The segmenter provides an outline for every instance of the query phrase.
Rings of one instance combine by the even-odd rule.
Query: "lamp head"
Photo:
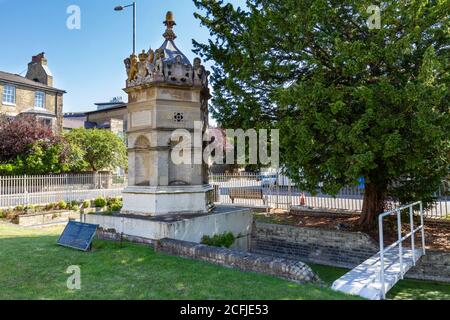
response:
[[[125,8],[122,6],[117,6],[113,9],[116,11],[121,11]]]

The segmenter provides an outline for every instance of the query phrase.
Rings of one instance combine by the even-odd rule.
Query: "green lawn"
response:
[[[334,292],[330,289],[312,285],[300,285],[266,275],[242,272],[202,262],[156,253],[147,246],[125,243],[121,248],[119,243],[104,241],[94,241],[94,252],[84,253],[55,245],[62,228],[28,229],[8,225],[0,223],[0,299],[349,299],[353,297]],[[70,265],[78,265],[81,269],[81,290],[72,291],[67,289],[66,282],[69,275],[64,272]]]
[[[403,300],[450,300],[450,284],[446,284],[433,282],[405,279],[407,280],[402,280],[388,293],[387,297],[388,299]],[[309,265],[320,277],[327,285],[331,285],[334,281],[349,271],[346,269],[317,265]]]
[[[145,246],[126,243],[121,247],[119,243],[104,241],[95,241],[93,252],[85,253],[57,246],[55,242],[63,228],[57,227],[42,229],[27,229],[0,223],[0,299],[355,299],[353,297],[334,292],[330,289],[314,285],[300,285],[265,275],[242,272],[213,265],[207,263],[160,254]],[[424,299],[450,299],[450,285],[435,284],[427,282],[406,280],[399,283],[389,296],[390,298],[409,299],[419,298]],[[66,281],[68,276],[65,272],[69,265],[78,265],[81,269],[82,290],[67,290]],[[311,266],[328,285],[347,270],[320,266]]]

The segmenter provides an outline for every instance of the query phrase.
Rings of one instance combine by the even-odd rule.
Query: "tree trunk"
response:
[[[379,186],[368,182],[365,186],[365,190],[363,202],[362,212],[359,221],[360,226],[363,230],[368,231],[373,230],[377,226],[376,222],[379,215],[384,212],[385,196],[385,188]]]

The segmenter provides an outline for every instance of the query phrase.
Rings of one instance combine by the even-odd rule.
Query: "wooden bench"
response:
[[[235,199],[258,199],[262,200],[264,205],[266,206],[267,204],[267,197],[263,195],[263,190],[260,188],[230,188],[229,191],[229,196],[233,204]]]

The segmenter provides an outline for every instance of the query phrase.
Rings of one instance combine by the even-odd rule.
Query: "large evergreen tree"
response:
[[[366,184],[361,224],[365,228],[372,227],[377,217],[386,207],[387,200],[394,199],[404,202],[421,199],[429,204],[433,201],[432,194],[449,171],[450,144],[449,85],[449,8],[447,0],[395,0],[381,3],[363,0],[338,1],[326,0],[247,0],[245,9],[237,8],[226,2],[214,0],[193,0],[200,11],[195,15],[210,31],[213,39],[204,44],[194,42],[197,52],[206,59],[214,62],[212,78],[213,93],[212,114],[222,126],[232,128],[279,127],[281,140],[281,160],[288,174],[301,186],[313,192],[321,182],[325,192],[335,193],[345,185],[355,184],[359,177],[364,177]],[[381,29],[370,29],[367,23],[373,13],[368,7],[379,4],[381,16]]]

